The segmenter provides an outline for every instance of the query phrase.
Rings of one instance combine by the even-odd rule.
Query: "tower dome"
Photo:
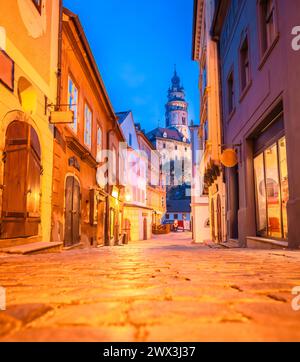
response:
[[[190,138],[188,119],[188,104],[185,99],[185,93],[184,89],[181,84],[180,78],[177,73],[176,67],[175,66],[174,74],[171,80],[171,86],[168,91],[168,101],[166,105],[166,128],[176,128],[180,132],[181,132],[188,141]]]
[[[180,87],[180,79],[178,75],[177,74],[176,68],[175,67],[174,77],[173,75],[172,81],[172,85],[175,89],[175,87],[179,89]]]

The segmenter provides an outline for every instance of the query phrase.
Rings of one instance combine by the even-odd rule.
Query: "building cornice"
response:
[[[193,24],[193,28],[192,49],[192,60],[197,61],[199,61],[201,37],[201,33],[203,14],[204,4],[204,0],[194,0],[194,7]]]

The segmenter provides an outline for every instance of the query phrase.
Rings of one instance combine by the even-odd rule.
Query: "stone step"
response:
[[[239,241],[236,239],[231,239],[226,242],[221,243],[221,245],[225,247],[226,248],[231,249],[240,248],[239,245]]]
[[[214,242],[210,240],[207,240],[203,243],[207,246],[212,249],[221,249],[224,247],[221,244]]]
[[[58,242],[35,242],[37,243],[33,243],[15,246],[10,247],[1,249],[0,250],[1,253],[12,254],[26,255],[31,254],[43,253],[52,252],[56,252],[60,251],[63,244],[64,243]]]

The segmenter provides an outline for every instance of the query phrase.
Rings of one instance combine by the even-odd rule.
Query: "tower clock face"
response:
[[[46,13],[44,7],[44,0],[40,0],[40,5],[41,9],[40,12],[35,4],[32,0],[18,0],[18,5],[20,14],[24,24],[28,32],[28,35],[35,39],[42,37],[45,33],[47,28],[47,24]]]

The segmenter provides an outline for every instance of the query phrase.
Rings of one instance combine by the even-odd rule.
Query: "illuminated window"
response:
[[[286,140],[284,136],[276,143],[268,148],[254,159],[255,180],[256,188],[256,203],[257,225],[257,232],[259,236],[266,236],[279,239],[287,239],[288,235],[287,214],[287,203],[289,199],[288,177],[286,151]]]
[[[69,110],[73,111],[74,115],[74,123],[71,125],[70,126],[76,134],[78,130],[78,90],[70,76],[68,79],[68,100]]]
[[[32,0],[32,1],[39,12],[41,13],[42,5],[42,0]]]
[[[92,136],[92,113],[88,106],[86,105],[85,104],[84,121],[84,141],[85,145],[89,147],[91,150]]]

